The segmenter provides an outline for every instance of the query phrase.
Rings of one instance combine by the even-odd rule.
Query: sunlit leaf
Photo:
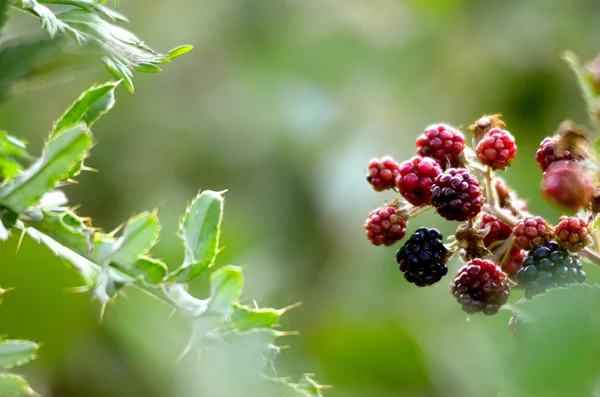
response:
[[[206,312],[218,314],[224,317],[229,317],[233,312],[233,306],[237,301],[241,294],[244,280],[241,268],[234,266],[226,266],[211,273],[210,282],[210,301]]]
[[[39,347],[36,343],[24,340],[0,340],[0,369],[7,369],[24,364],[34,359],[36,356],[37,351]]]
[[[33,391],[27,383],[21,376],[9,374],[0,374],[0,397],[15,397],[25,395],[32,395],[35,393]]]

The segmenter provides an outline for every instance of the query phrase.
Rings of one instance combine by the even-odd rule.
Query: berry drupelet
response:
[[[538,216],[531,216],[519,220],[513,229],[513,240],[515,245],[520,248],[525,250],[529,250],[537,246],[542,245],[550,241],[552,234],[551,228],[544,219]]]
[[[399,164],[389,156],[383,156],[385,157],[376,158],[371,160],[368,165],[368,169],[366,178],[368,183],[372,185],[374,190],[381,191],[393,188],[395,179],[399,174]]]
[[[560,247],[570,251],[579,251],[591,243],[587,222],[579,217],[572,217],[562,216],[558,225],[556,226],[555,231],[556,240]]]
[[[459,163],[458,157],[463,151],[465,147],[465,138],[459,131],[454,128],[444,124],[440,124],[427,127],[422,135],[418,137],[416,142],[417,150],[417,154],[422,157],[432,157],[440,166],[444,170],[449,167],[458,167]]]
[[[450,285],[451,292],[457,301],[462,305],[463,311],[471,314],[481,312],[487,315],[496,314],[500,306],[507,302],[510,292],[510,287],[508,277],[499,267],[489,260],[479,259],[473,259],[460,269]]]
[[[402,163],[399,168],[399,174],[395,181],[396,186],[404,198],[413,205],[419,206],[431,203],[431,194],[430,190],[434,180],[442,171],[440,167],[433,159],[425,157],[415,157]]]
[[[560,150],[560,151],[556,149],[556,144],[560,138],[558,135],[554,137],[548,137],[543,140],[540,144],[539,148],[536,153],[536,161],[542,170],[545,171],[553,163],[560,160],[577,161],[578,159],[575,155],[567,150]]]
[[[464,221],[472,219],[479,213],[484,202],[479,186],[479,180],[465,169],[450,169],[445,172],[437,176],[431,189],[431,197],[432,205],[435,206],[437,213],[448,220],[455,221]]]
[[[441,278],[447,274],[448,269],[446,263],[448,256],[448,251],[443,244],[442,235],[437,229],[419,228],[396,254],[396,258],[401,270],[404,274],[406,280],[420,287],[431,285],[438,282]]]
[[[583,271],[581,262],[564,249],[559,247],[558,243],[551,241],[530,251],[528,255],[523,262],[523,267],[519,271],[517,276],[520,284],[525,287],[525,292],[526,298],[530,299],[534,296],[542,293],[549,289],[560,287],[566,287],[571,284],[585,282],[586,276]]]
[[[496,128],[492,128],[477,145],[476,150],[479,159],[483,164],[491,167],[494,169],[504,170],[506,166],[509,166],[516,155],[517,149],[514,137],[507,131]]]
[[[406,217],[399,212],[396,208],[392,206],[385,205],[372,211],[371,211],[364,226],[367,237],[373,245],[379,246],[380,245],[390,246],[400,240],[405,236],[407,223]]]

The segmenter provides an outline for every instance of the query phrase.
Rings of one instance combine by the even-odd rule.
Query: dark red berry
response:
[[[555,231],[556,240],[560,247],[570,251],[579,251],[591,243],[587,222],[579,217],[572,217],[562,216],[558,225],[556,226]]]
[[[395,182],[396,186],[404,198],[410,203],[417,206],[431,203],[431,194],[430,190],[434,180],[442,171],[439,165],[432,158],[415,157],[402,163],[399,168],[399,174]]]
[[[451,292],[457,301],[461,304],[464,311],[471,314],[481,312],[487,315],[491,315],[497,313],[500,306],[506,303],[510,294],[510,287],[508,277],[499,267],[489,260],[479,259],[473,259],[459,270],[450,286]]]
[[[545,292],[546,290],[561,287],[567,287],[571,284],[584,282],[586,278],[586,274],[582,269],[582,264],[577,258],[564,249],[559,247],[556,242],[551,241],[543,245],[539,246],[529,252],[527,257],[523,260],[523,267],[519,271],[517,276],[520,284],[525,287],[525,294],[526,298],[530,299],[536,295]]]
[[[517,273],[521,268],[524,260],[527,255],[526,251],[522,250],[519,248],[513,245],[504,254],[497,263],[506,274],[512,279],[516,277]]]
[[[442,235],[437,229],[419,228],[410,238],[396,254],[396,258],[401,270],[404,274],[406,280],[420,287],[427,286],[437,283],[441,278],[447,274],[447,270],[446,262],[448,258],[448,251],[443,244]]]
[[[364,226],[366,230],[366,235],[373,245],[377,246],[382,245],[388,246],[392,245],[403,238],[406,232],[407,220],[397,209],[391,206],[385,205],[372,211],[371,211]]]
[[[418,137],[416,142],[417,150],[417,154],[422,157],[431,157],[438,163],[443,170],[450,167],[459,167],[458,155],[464,150],[465,144],[465,138],[459,131],[447,125],[441,124],[428,126],[422,135]]]
[[[445,172],[437,176],[431,189],[431,199],[432,203],[436,208],[437,213],[448,220],[465,221],[473,218],[479,213],[484,202],[479,186],[479,181],[475,176],[464,169],[450,169]]]
[[[559,135],[554,137],[548,137],[543,140],[540,144],[540,146],[536,153],[536,160],[542,170],[545,172],[549,165],[557,161],[562,160],[576,161],[577,157],[572,153],[567,150],[559,150],[556,148],[556,144],[560,139]]]
[[[576,162],[561,160],[553,163],[549,166],[544,174],[541,189],[544,196],[551,201],[574,210],[583,207],[587,207],[590,203],[593,197],[593,186],[591,181],[584,169]]]
[[[488,247],[495,242],[505,240],[510,237],[512,232],[512,228],[504,222],[498,219],[492,215],[486,212],[482,213],[480,227],[482,229],[489,227],[489,230],[487,234],[484,238],[484,245]]]
[[[399,165],[389,156],[383,156],[385,157],[376,158],[371,160],[368,165],[367,177],[366,178],[376,191],[381,191],[395,187],[394,186],[394,182],[399,173]]]
[[[480,161],[485,165],[492,167],[494,169],[499,169],[504,170],[506,166],[509,166],[516,155],[517,149],[514,137],[507,131],[496,128],[492,128],[477,145],[476,152]]]
[[[546,244],[552,237],[552,232],[551,228],[544,219],[538,216],[533,216],[520,219],[513,229],[513,240],[515,245],[520,248],[526,250],[530,250],[540,245]]]

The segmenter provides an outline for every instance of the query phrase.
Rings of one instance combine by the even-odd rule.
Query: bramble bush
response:
[[[195,355],[215,341],[252,334],[261,335],[262,346],[257,353],[262,357],[262,368],[253,368],[264,381],[274,384],[285,396],[321,396],[322,387],[309,375],[305,375],[296,383],[277,375],[274,360],[280,350],[276,342],[279,337],[289,334],[276,328],[281,316],[290,308],[278,309],[244,305],[238,302],[243,292],[243,272],[239,266],[216,266],[225,193],[203,189],[190,203],[180,220],[179,233],[185,254],[183,264],[172,268],[149,254],[159,237],[160,227],[156,211],[141,213],[124,222],[123,227],[107,234],[93,227],[90,219],[79,215],[69,206],[63,190],[82,172],[91,170],[84,162],[94,143],[91,127],[115,105],[115,93],[120,86],[133,93],[133,72],[160,73],[160,66],[192,50],[191,46],[180,46],[164,54],[156,52],[120,25],[128,20],[104,2],[89,0],[0,0],[0,24],[4,25],[14,12],[24,12],[39,19],[47,37],[41,40],[5,40],[0,49],[0,96],[15,94],[41,76],[49,79],[65,67],[71,67],[79,60],[77,52],[64,53],[65,46],[74,43],[83,51],[100,55],[108,71],[116,80],[93,86],[82,94],[53,124],[39,159],[27,154],[25,142],[5,132],[0,133],[0,240],[4,241],[14,236],[27,237],[48,247],[53,254],[63,259],[81,276],[82,284],[77,290],[88,293],[101,304],[102,310],[126,288],[142,290],[189,319],[193,331],[183,355]],[[0,343],[0,396],[36,395],[23,377],[8,371],[35,358],[40,346],[34,342],[14,339],[2,339]],[[188,293],[188,283],[202,275],[208,276],[210,293],[204,299]],[[118,9],[118,0],[114,0],[114,8]],[[0,288],[0,297],[7,291]]]
[[[372,159],[367,166],[366,179],[375,191],[396,191],[399,196],[370,212],[363,227],[371,244],[377,246],[391,246],[405,239],[408,224],[425,211],[433,210],[446,220],[460,222],[454,234],[445,243],[442,235],[437,229],[419,227],[396,252],[396,261],[406,281],[421,287],[436,285],[450,273],[450,293],[466,313],[492,315],[503,309],[513,312],[508,327],[514,334],[517,345],[509,378],[498,391],[503,396],[597,396],[600,391],[600,313],[600,286],[587,284],[585,266],[600,266],[600,102],[600,56],[582,66],[574,54],[567,52],[564,58],[570,65],[582,90],[591,122],[591,129],[568,120],[561,123],[556,132],[542,141],[537,152],[523,154],[535,157],[540,169],[522,170],[532,182],[541,176],[540,192],[549,202],[565,211],[561,219],[549,220],[534,215],[535,210],[496,174],[513,165],[517,155],[517,143],[500,114],[483,116],[468,127],[472,148],[467,143],[467,138],[458,128],[442,123],[429,125],[416,140],[416,156],[400,163],[388,155]],[[450,259],[456,255],[464,265],[455,271],[449,270]]]

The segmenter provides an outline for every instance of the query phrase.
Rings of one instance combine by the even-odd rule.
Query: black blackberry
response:
[[[431,285],[439,281],[442,277],[446,275],[448,270],[446,263],[448,251],[443,244],[442,239],[442,235],[437,229],[419,228],[396,254],[397,263],[398,262],[406,280],[420,287]]]
[[[584,282],[586,278],[582,265],[578,258],[572,255],[566,250],[562,248],[554,241],[550,241],[544,245],[539,246],[529,252],[523,262],[523,266],[519,271],[517,275],[519,283],[525,287],[525,292],[526,298],[530,299],[534,296],[542,293],[549,289],[560,287],[566,287],[571,284]]]

